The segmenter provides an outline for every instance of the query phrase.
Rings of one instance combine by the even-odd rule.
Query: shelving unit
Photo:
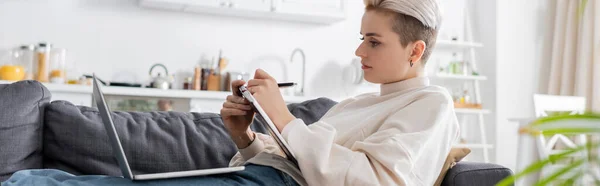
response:
[[[471,76],[461,75],[447,74],[439,73],[434,76],[435,78],[450,79],[468,80],[487,80],[487,77],[485,76]]]
[[[456,106],[455,111],[459,120],[461,128],[466,127],[468,122],[467,117],[471,117],[475,114],[477,123],[475,126],[479,129],[480,137],[476,142],[469,141],[464,144],[457,144],[456,147],[465,147],[470,148],[473,150],[481,150],[482,158],[484,162],[489,162],[489,150],[495,147],[491,144],[487,143],[486,126],[484,118],[484,115],[492,113],[489,109],[469,108],[463,108]],[[476,49],[485,46],[481,43],[473,42],[473,37],[469,9],[465,5],[465,40],[454,41],[452,40],[438,40],[436,44],[436,48],[440,48],[444,50],[459,50],[464,52],[464,60],[468,61],[470,68],[475,72],[479,72],[477,68]],[[460,75],[441,73],[437,73],[431,76],[431,78],[453,81],[467,82],[472,85],[474,96],[474,101],[482,105],[482,101],[480,91],[480,82],[489,79],[485,76],[477,75],[478,76],[470,75]]]
[[[490,114],[491,112],[489,110],[485,109],[470,109],[460,108],[456,108],[455,111],[456,113],[463,114]]]

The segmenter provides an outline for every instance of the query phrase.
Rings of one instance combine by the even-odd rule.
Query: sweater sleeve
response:
[[[451,140],[457,136],[453,132],[456,119],[451,101],[445,96],[434,95],[422,98],[393,113],[386,118],[377,131],[363,140],[355,143],[350,149],[335,143],[336,129],[324,119],[309,126],[305,125],[302,120],[297,119],[288,124],[282,132],[283,137],[287,140],[298,161],[304,177],[310,185],[432,185],[438,175],[444,160],[451,147]],[[417,164],[420,156],[432,159],[430,163]],[[414,170],[415,166],[426,166],[417,168],[431,172],[431,173],[423,175]]]
[[[274,140],[270,136],[260,133],[255,133],[256,139],[247,147],[243,149],[238,149],[238,151],[231,160],[229,164],[230,167],[235,166],[239,166],[244,165],[247,161],[255,156],[260,153],[264,151],[271,153],[276,153],[285,157],[285,154],[281,150]]]

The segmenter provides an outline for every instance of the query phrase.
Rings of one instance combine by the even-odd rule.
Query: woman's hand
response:
[[[255,73],[254,79],[248,81],[248,90],[252,93],[253,97],[257,100],[260,105],[279,130],[281,132],[285,126],[295,118],[289,111],[286,104],[283,99],[278,86],[276,80],[267,73],[261,69],[257,69]]]
[[[241,149],[246,148],[254,138],[254,134],[249,127],[253,120],[254,116],[254,112],[252,109],[251,104],[247,100],[236,93],[240,89],[238,88],[246,83],[242,80],[236,80],[231,83],[231,88],[233,95],[229,95],[224,103],[222,108],[220,112],[225,127],[228,131],[232,139],[235,143],[238,148]]]

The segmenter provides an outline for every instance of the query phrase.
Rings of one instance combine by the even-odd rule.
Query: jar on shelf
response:
[[[41,42],[43,43],[39,43],[36,49],[36,59],[37,63],[35,64],[36,66],[34,73],[35,79],[36,80],[40,82],[49,82],[49,62],[50,58],[51,44],[45,43]]]
[[[16,62],[24,68],[25,75],[24,80],[33,80],[34,78],[34,66],[36,53],[35,49],[35,45],[22,45],[17,50],[16,48],[14,57],[16,58]]]
[[[20,64],[16,57],[16,50],[9,50],[0,55],[0,80],[13,81],[19,81],[24,79],[25,77],[25,71],[24,67]]]
[[[185,79],[183,85],[183,89],[186,90],[192,90],[193,80],[193,78],[192,77],[188,77],[186,78]]]
[[[50,51],[50,56],[49,81],[52,83],[60,84],[64,84],[67,80],[66,71],[66,60],[67,50],[62,48],[52,48]]]

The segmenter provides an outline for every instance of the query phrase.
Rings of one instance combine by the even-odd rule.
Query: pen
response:
[[[287,82],[285,83],[278,83],[278,87],[282,88],[286,87],[290,87],[296,85],[296,83],[292,82]]]

